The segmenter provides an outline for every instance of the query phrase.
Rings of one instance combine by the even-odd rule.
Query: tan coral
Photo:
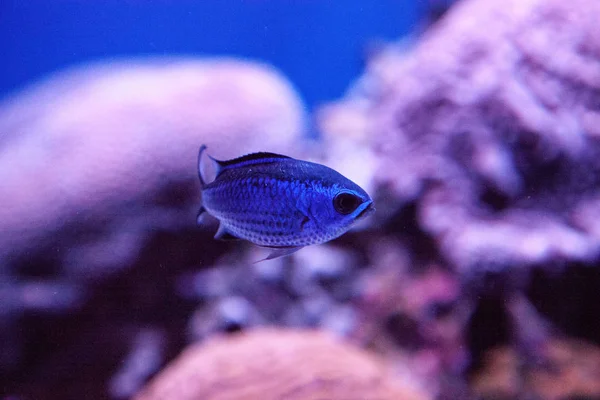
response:
[[[277,329],[262,329],[229,337],[214,338],[205,343],[191,346],[136,396],[135,400],[177,399],[182,400],[315,400],[319,399],[338,400],[419,400],[430,398],[414,388],[415,382],[402,382],[391,377],[385,364],[367,352],[342,342],[331,335],[316,331],[300,331]]]

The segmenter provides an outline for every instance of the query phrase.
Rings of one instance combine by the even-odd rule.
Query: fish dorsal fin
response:
[[[230,160],[217,160],[209,156],[214,161],[217,166],[217,176],[225,170],[229,169],[254,165],[271,163],[280,161],[286,159],[291,159],[291,157],[274,153],[266,152],[259,152],[255,153],[249,154]]]

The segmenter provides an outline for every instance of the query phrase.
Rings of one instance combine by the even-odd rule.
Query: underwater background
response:
[[[594,399],[600,398],[600,188],[600,3],[595,0],[442,0],[322,1],[6,0],[0,1],[0,366],[0,400],[57,399]],[[245,241],[215,241],[216,221],[197,227],[195,218],[201,202],[196,159],[200,145],[207,144],[211,155],[223,160],[258,151],[270,151],[327,165],[362,186],[374,200],[377,211],[336,240],[304,248],[289,256],[256,263],[269,253]]]
[[[1,16],[0,35],[4,39],[0,45],[5,61],[1,68],[0,93],[6,94],[60,69],[87,62],[125,57],[186,55],[213,56],[224,55],[257,59],[274,65],[288,77],[302,94],[305,104],[311,108],[320,103],[338,98],[361,71],[370,46],[380,41],[390,41],[411,33],[429,10],[429,1],[379,1],[367,6],[361,1],[220,1],[216,0],[200,1],[126,1],[110,0],[98,2],[72,0],[53,2],[35,0],[26,2],[7,0],[0,5]]]

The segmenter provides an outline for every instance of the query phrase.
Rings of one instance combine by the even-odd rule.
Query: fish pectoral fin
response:
[[[214,237],[215,239],[222,240],[240,240],[239,238],[233,235],[229,232],[228,232],[226,228],[221,224],[218,229]]]
[[[304,229],[305,224],[309,222],[310,218],[308,216],[304,215],[302,220],[301,223],[300,230],[303,231]]]
[[[199,210],[198,212],[196,221],[198,226],[200,226],[204,224],[207,214],[207,213],[206,209],[202,206]]]
[[[296,246],[292,247],[283,247],[271,248],[271,252],[266,258],[259,260],[254,263],[256,263],[281,257],[289,255],[299,250],[305,246]]]

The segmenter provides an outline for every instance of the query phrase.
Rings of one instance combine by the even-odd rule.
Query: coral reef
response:
[[[288,257],[255,264],[263,250],[243,244],[212,241],[213,230],[194,227],[198,197],[195,159],[198,146],[204,142],[225,158],[259,149],[296,155],[304,149],[302,104],[288,83],[269,67],[235,60],[151,60],[101,65],[65,72],[0,104],[0,386],[16,398],[82,398],[93,392],[98,398],[127,399],[181,350],[195,341],[142,391],[136,399],[184,398],[249,398],[267,393],[276,398],[321,398],[427,398],[411,388],[419,384],[441,399],[469,398],[470,390],[483,397],[537,395],[548,398],[597,394],[597,346],[600,341],[600,307],[598,303],[600,232],[600,141],[600,2],[591,0],[465,0],[454,5],[412,46],[393,44],[372,57],[365,72],[342,100],[316,110],[315,118],[322,137],[309,156],[338,169],[374,195],[378,214],[334,243],[307,248]],[[555,337],[584,338],[594,343],[584,345]],[[486,359],[491,348],[503,348],[502,355]]]
[[[188,240],[186,249],[178,248],[179,254],[202,254],[204,260],[210,260],[220,248],[204,244],[212,236],[197,229],[195,220],[199,199],[196,159],[199,144],[217,147],[224,157],[238,155],[242,152],[268,149],[288,153],[297,152],[304,129],[304,111],[301,101],[288,81],[272,68],[261,64],[230,59],[182,59],[174,58],[110,62],[84,66],[57,74],[3,101],[0,107],[0,303],[0,382],[17,383],[13,376],[34,359],[37,365],[46,365],[45,352],[64,345],[60,338],[82,335],[69,330],[88,316],[95,315],[93,307],[102,295],[102,282],[120,274],[125,269],[145,264],[146,274],[152,275],[152,263],[144,259],[148,247],[159,249],[160,237],[179,234],[183,241]],[[37,343],[44,343],[35,335],[45,329],[46,317],[72,321],[61,327],[59,339],[48,334],[44,340],[57,340],[36,350]],[[197,231],[193,239],[185,239],[184,232]],[[137,285],[132,293],[144,298]],[[118,298],[118,289],[108,293]],[[122,333],[124,341],[130,333]]]
[[[261,329],[227,337],[213,338],[204,343],[190,347],[141,391],[135,400],[153,400],[177,398],[183,400],[204,399],[229,399],[233,400],[254,399],[274,400],[283,399],[363,399],[418,400],[429,398],[401,380],[392,377],[382,361],[366,352],[317,331],[300,331],[276,329]]]
[[[364,179],[388,198],[390,214],[402,204],[416,203],[419,228],[436,240],[441,255],[457,268],[471,272],[574,261],[592,262],[597,258],[600,245],[597,222],[600,145],[598,141],[600,110],[600,33],[596,18],[600,13],[600,4],[592,0],[578,0],[573,2],[528,0],[500,1],[467,0],[458,4],[407,53],[392,47],[373,59],[366,73],[343,101],[320,110],[320,125],[330,145],[332,163],[344,165],[344,159],[365,153]],[[344,152],[335,151],[342,145]],[[350,140],[345,132],[353,133]]]
[[[219,332],[233,331],[266,324],[291,327],[319,327],[343,335],[349,335],[357,329],[357,319],[353,304],[360,296],[361,290],[355,283],[364,266],[358,262],[353,253],[327,246],[311,246],[286,259],[279,259],[253,264],[251,260],[261,259],[260,250],[250,251],[239,262],[230,256],[225,256],[210,267],[191,273],[186,271],[179,276],[178,292],[184,298],[201,303],[190,320],[189,333],[193,339],[200,340]]]
[[[539,351],[558,329],[539,316],[530,301],[567,332],[597,341],[597,309],[586,296],[576,302],[577,314],[558,316],[545,305],[552,297],[573,305],[565,286],[554,292],[530,290],[540,282],[538,274],[549,274],[597,266],[600,247],[597,221],[600,175],[598,128],[600,113],[600,29],[597,23],[600,3],[592,0],[577,0],[568,4],[558,0],[492,1],[465,0],[452,7],[412,48],[403,43],[391,45],[372,58],[364,74],[340,101],[325,106],[315,114],[326,146],[322,153],[330,165],[356,173],[358,182],[376,195],[379,243],[371,250],[371,274],[365,305],[359,316],[365,342],[374,344],[387,354],[411,351],[418,366],[418,352],[430,349],[431,363],[423,375],[439,385],[439,395],[462,399],[463,389],[446,385],[451,381],[458,382],[465,368],[476,368],[481,352],[493,345],[512,343],[524,364],[546,354]],[[437,291],[428,274],[441,270],[451,284],[446,293],[457,293],[453,285],[460,286],[456,298],[425,300]],[[422,285],[426,288],[423,309],[407,302],[406,295]],[[600,283],[594,274],[587,287]],[[569,308],[555,300],[555,310]]]
[[[85,67],[60,74],[4,102],[0,108],[0,218],[3,222],[0,237],[0,264],[17,261],[25,254],[30,261],[41,253],[69,273],[91,277],[130,263],[147,236],[157,230],[174,230],[191,227],[198,200],[195,166],[198,146],[202,143],[219,148],[219,154],[225,157],[237,155],[241,152],[267,148],[290,153],[303,131],[303,112],[301,102],[289,84],[273,70],[266,66],[225,59],[205,60],[178,60],[174,59],[125,62]]]
[[[600,394],[600,348],[589,343],[573,340],[562,340],[554,339],[547,344],[547,362],[529,370],[523,370],[515,349],[507,347],[497,348],[489,351],[486,356],[484,365],[481,371],[473,377],[474,392],[480,399],[513,398],[525,393],[534,398],[540,398],[550,400],[556,400],[574,398],[598,398]]]

